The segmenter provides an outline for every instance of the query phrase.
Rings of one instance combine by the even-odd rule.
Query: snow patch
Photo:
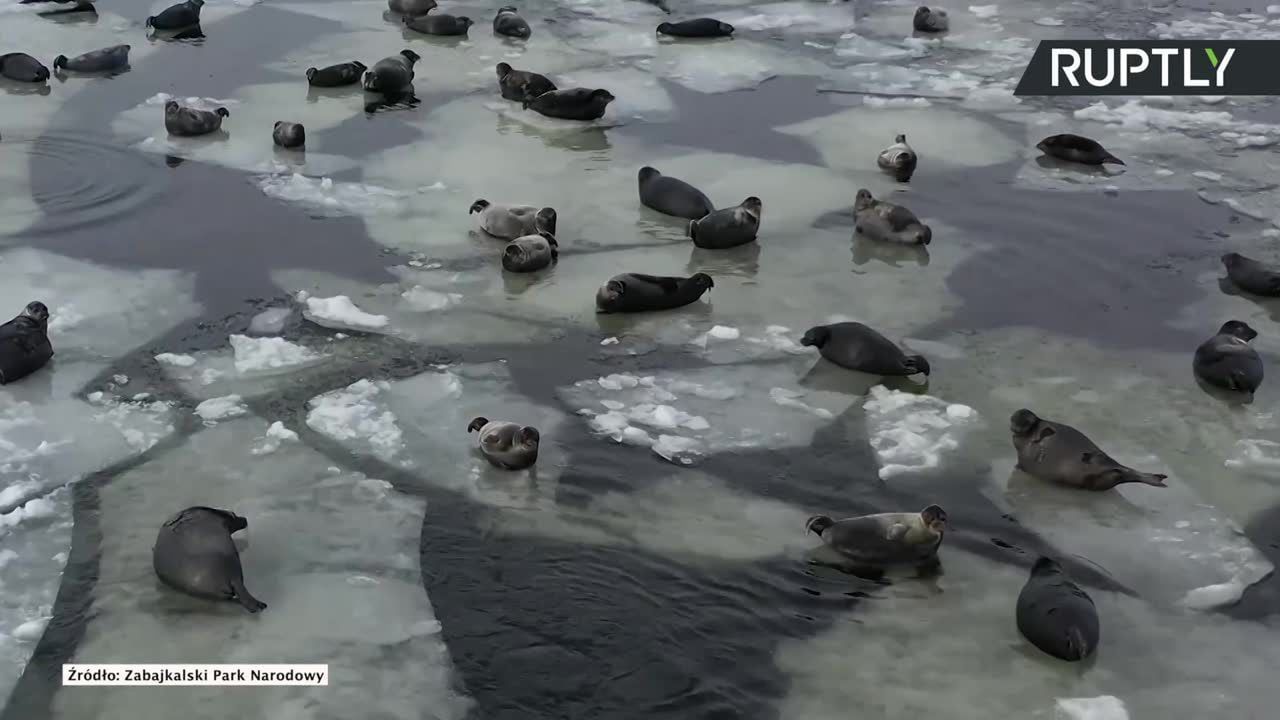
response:
[[[868,425],[871,435],[870,442],[880,461],[879,477],[886,479],[905,473],[922,471],[939,467],[943,455],[959,447],[961,430],[978,417],[976,411],[965,405],[949,404],[935,397],[888,389],[881,385],[871,387],[870,397],[863,406],[868,414]]]

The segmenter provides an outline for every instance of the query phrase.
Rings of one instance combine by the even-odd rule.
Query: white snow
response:
[[[313,362],[322,358],[322,356],[302,346],[291,343],[283,338],[273,337],[254,338],[243,335],[230,335],[229,340],[234,352],[234,362],[236,371],[242,374],[275,370]]]
[[[206,400],[197,405],[194,412],[208,423],[212,423],[218,421],[241,416],[247,414],[248,409],[244,404],[241,396],[234,394]]]
[[[1061,720],[1128,720],[1129,716],[1124,703],[1117,697],[1109,695],[1089,698],[1061,698],[1057,699],[1055,708],[1057,717]]]
[[[328,298],[320,298],[300,295],[300,299],[305,301],[307,308],[307,317],[318,324],[330,327],[365,329],[384,329],[389,323],[387,316],[369,314],[359,309],[348,296],[340,295]]]
[[[403,447],[403,436],[393,412],[380,408],[381,395],[390,389],[389,383],[382,381],[375,382],[365,378],[347,387],[324,394],[310,400],[306,424],[314,430],[340,441],[361,440],[380,457],[387,459],[395,456]]]
[[[196,365],[196,359],[189,355],[182,355],[170,353],[163,353],[155,356],[156,360],[161,363],[178,367],[190,367]]]
[[[876,451],[881,464],[879,477],[886,479],[905,473],[929,470],[940,466],[943,455],[958,448],[963,429],[976,419],[977,413],[968,406],[948,403],[927,395],[917,395],[876,385],[870,389],[870,398],[864,403],[872,448]]]

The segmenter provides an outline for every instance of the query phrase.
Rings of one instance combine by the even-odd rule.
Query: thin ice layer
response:
[[[425,703],[441,720],[462,720],[472,703],[455,692],[452,666],[430,602],[421,585],[416,550],[423,509],[421,501],[402,496],[383,481],[356,474],[329,471],[329,461],[301,444],[287,444],[271,455],[255,456],[249,451],[262,426],[259,420],[228,421],[194,436],[185,446],[117,477],[101,490],[101,554],[93,614],[71,660],[75,662],[128,662],[142,656],[156,663],[192,662],[270,663],[318,659],[336,669],[325,692],[325,711],[348,717],[363,716],[371,706],[391,720],[419,720]],[[213,603],[179,594],[156,582],[150,554],[160,524],[178,510],[195,504],[230,509],[247,518],[248,529],[239,533],[246,586],[269,607],[254,617],[232,603]],[[183,689],[185,714],[198,720],[230,717],[288,717],[314,702],[314,690],[301,687],[240,688],[236,693],[211,687]],[[52,716],[69,720],[167,716],[174,700],[170,693],[121,688],[100,688],[94,694],[58,693]]]

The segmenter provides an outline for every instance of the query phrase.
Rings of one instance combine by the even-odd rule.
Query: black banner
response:
[[[1047,40],[1040,42],[1014,93],[1018,96],[1197,95],[1280,95],[1280,40],[1196,40],[1124,41],[1102,40]]]

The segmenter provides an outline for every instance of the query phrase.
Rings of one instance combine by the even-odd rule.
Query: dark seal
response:
[[[1040,557],[1031,569],[1029,578],[1019,594],[1016,606],[1016,623],[1021,634],[1037,648],[1054,657],[1068,661],[1080,661],[1090,656],[1097,648],[1100,637],[1099,617],[1092,599],[1068,577],[1057,562],[1047,557]]]
[[[596,298],[597,311],[601,313],[623,313],[644,312],[674,309],[693,303],[714,286],[713,278],[704,273],[698,273],[690,277],[665,277],[628,273],[614,276],[598,290]]]
[[[206,507],[196,506],[181,511],[164,523],[159,532],[153,550],[153,566],[159,579],[171,588],[195,597],[212,600],[237,602],[253,614],[268,606],[254,597],[245,587],[239,555],[231,536],[235,532],[247,527],[247,520],[228,511]]]
[[[800,345],[818,348],[821,356],[832,363],[847,369],[883,376],[907,376],[919,373],[928,376],[930,372],[930,364],[922,355],[907,355],[898,346],[876,331],[862,323],[852,322],[842,322],[829,325],[813,327],[806,332],[800,341]]]

